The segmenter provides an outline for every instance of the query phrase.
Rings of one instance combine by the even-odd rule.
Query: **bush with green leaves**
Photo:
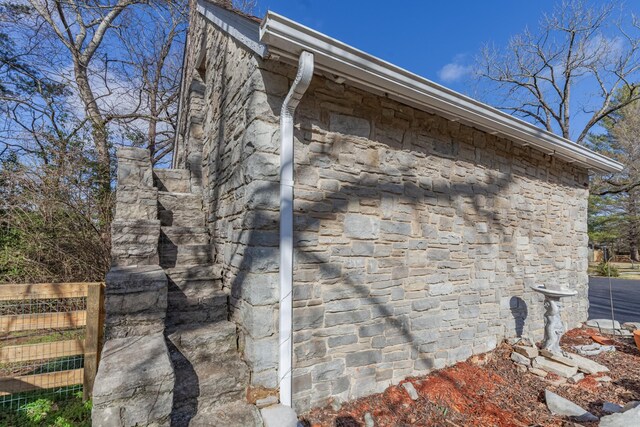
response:
[[[602,276],[611,277],[619,277],[620,275],[619,271],[615,266],[608,262],[601,262],[597,267],[597,273]]]
[[[67,398],[62,397],[55,399],[40,398],[31,402],[21,406],[18,411],[5,409],[0,411],[0,426],[48,427],[91,427],[91,415],[92,401],[88,401],[84,402],[82,391],[80,391]]]

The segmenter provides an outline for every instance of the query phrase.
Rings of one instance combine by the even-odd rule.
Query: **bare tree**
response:
[[[31,0],[27,2],[17,0],[0,2],[0,188],[0,241],[12,242],[0,256],[0,282],[7,271],[23,280],[41,280],[92,279],[104,274],[108,267],[113,195],[111,191],[113,144],[134,144],[151,148],[156,162],[171,151],[186,18],[182,0],[110,0]],[[56,254],[64,258],[63,269],[56,266]],[[16,254],[9,260],[2,258],[3,254]],[[27,269],[34,275],[24,276]]]
[[[568,138],[575,136],[575,142],[582,143],[594,126],[607,116],[640,98],[640,88],[636,82],[640,72],[640,24],[638,20],[613,2],[606,2],[600,7],[590,6],[583,0],[563,0],[552,14],[544,16],[537,32],[527,30],[511,39],[505,50],[487,46],[482,50],[478,72],[481,82],[487,83],[494,97],[493,101],[499,108],[543,126],[547,130]],[[587,116],[587,122],[577,130],[572,129],[577,111]],[[620,89],[624,89],[625,98],[613,103],[613,97]]]
[[[73,68],[73,78],[79,97],[83,104],[86,115],[91,124],[93,141],[97,155],[97,176],[106,198],[111,191],[111,161],[107,129],[107,119],[98,102],[99,96],[92,86],[90,76],[90,67],[96,53],[103,42],[107,33],[114,25],[119,16],[129,7],[137,3],[144,3],[146,0],[85,1],[69,0],[29,0],[30,4],[60,43],[68,52]]]
[[[132,17],[125,26],[120,26],[117,31],[119,42],[124,49],[123,57],[117,68],[120,78],[135,83],[136,88],[133,108],[127,112],[110,114],[108,119],[117,119],[127,132],[127,137],[133,145],[148,147],[153,165],[159,163],[172,151],[177,119],[177,109],[184,42],[187,20],[187,1],[179,0],[166,3],[158,7],[150,7]]]

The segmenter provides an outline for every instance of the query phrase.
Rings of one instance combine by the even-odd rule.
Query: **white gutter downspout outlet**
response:
[[[280,403],[292,407],[292,325],[293,317],[292,308],[293,260],[293,199],[294,177],[294,143],[293,134],[295,110],[308,87],[313,76],[314,64],[314,55],[304,50],[300,55],[297,74],[292,86],[284,101],[281,112],[280,129],[281,140],[280,151],[281,164],[280,169],[280,263],[279,268],[280,290],[279,321],[279,379]]]

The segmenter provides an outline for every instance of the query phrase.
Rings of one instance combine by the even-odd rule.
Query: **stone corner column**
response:
[[[105,341],[93,392],[92,425],[108,427],[149,426],[170,426],[173,402],[174,374],[164,336],[167,307],[168,278],[159,264],[157,249],[160,235],[160,222],[157,218],[157,189],[153,187],[153,173],[148,150],[121,146],[117,151],[118,163],[118,173],[116,213],[112,226],[112,266],[106,277],[105,298]]]
[[[106,342],[102,354],[102,358],[93,393],[92,426],[105,427],[144,426],[169,426],[173,401],[174,375],[163,333],[156,333],[151,335],[111,339]]]

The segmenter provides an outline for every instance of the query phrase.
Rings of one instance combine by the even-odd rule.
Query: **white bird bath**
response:
[[[560,314],[560,310],[562,306],[560,302],[560,298],[574,296],[578,293],[576,291],[560,289],[550,289],[543,286],[532,286],[533,290],[544,295],[545,297],[544,305],[546,310],[545,313],[545,321],[544,340],[542,345],[543,349],[548,351],[556,355],[565,355],[560,346],[560,340],[565,331]]]

